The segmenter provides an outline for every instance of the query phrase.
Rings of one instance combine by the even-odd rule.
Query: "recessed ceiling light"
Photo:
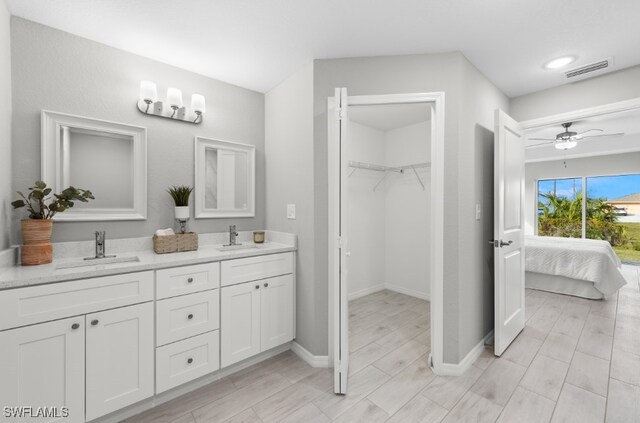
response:
[[[562,68],[575,61],[576,57],[574,56],[563,56],[565,57],[560,57],[552,60],[546,63],[544,66],[545,69],[558,69]]]

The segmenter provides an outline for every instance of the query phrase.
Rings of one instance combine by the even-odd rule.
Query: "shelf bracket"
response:
[[[412,166],[411,168],[413,171],[417,179],[422,187],[422,190],[425,191],[425,186],[418,173],[415,167]]]
[[[375,192],[378,186],[385,180],[389,173],[387,172],[385,172],[384,176],[380,179],[378,183],[374,186],[373,191]]]

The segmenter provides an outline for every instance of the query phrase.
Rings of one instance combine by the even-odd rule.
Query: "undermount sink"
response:
[[[226,251],[230,251],[248,249],[252,249],[259,248],[254,244],[237,244],[235,245],[224,245],[220,247],[217,248],[218,251],[222,251],[222,252]]]
[[[111,257],[100,259],[81,260],[63,263],[58,264],[55,269],[65,269],[82,267],[86,267],[98,265],[115,264],[120,263],[135,262],[139,262],[140,260],[138,256],[129,256],[125,257]]]

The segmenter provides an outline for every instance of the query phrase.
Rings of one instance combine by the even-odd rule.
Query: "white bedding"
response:
[[[621,262],[607,241],[584,239],[549,237],[527,236],[525,240],[525,253],[526,271],[559,276],[592,282],[596,289],[606,295],[611,295],[627,283],[620,271]]]

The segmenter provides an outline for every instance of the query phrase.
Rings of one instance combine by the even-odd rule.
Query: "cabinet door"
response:
[[[261,352],[293,340],[293,275],[286,275],[267,279],[261,281]]]
[[[45,421],[84,422],[85,417],[84,402],[84,349],[85,339],[84,316],[82,316],[0,332],[0,405],[12,407],[31,406],[35,412],[37,407],[57,407],[58,416],[45,419],[37,419],[38,422]],[[8,418],[2,409],[0,421],[24,421],[20,418]],[[68,417],[64,418],[61,414],[65,411],[64,406],[68,411]],[[25,416],[24,420],[36,420]]]
[[[221,366],[224,367],[252,356],[260,352],[260,292],[261,282],[257,281],[221,288],[221,322],[220,326],[221,338]]]
[[[88,421],[104,415],[152,396],[154,392],[154,339],[153,302],[86,315],[86,416]]]

